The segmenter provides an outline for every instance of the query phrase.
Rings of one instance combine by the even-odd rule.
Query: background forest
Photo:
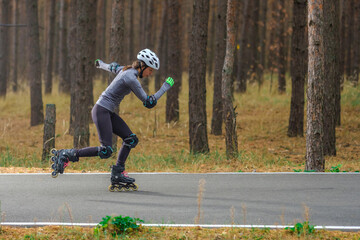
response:
[[[166,101],[161,99],[156,109],[146,110],[135,96],[127,97],[120,106],[119,113],[140,138],[140,144],[132,153],[128,162],[128,171],[180,171],[195,172],[218,171],[301,171],[305,170],[326,171],[356,171],[360,169],[360,92],[358,87],[360,60],[360,0],[328,0],[320,12],[316,1],[310,8],[305,0],[237,0],[231,9],[234,16],[234,27],[230,33],[226,20],[231,12],[224,0],[122,0],[1,0],[0,41],[0,167],[30,167],[45,168],[48,164],[47,157],[40,161],[43,149],[43,127],[46,103],[56,104],[56,138],[44,140],[46,147],[68,148],[99,145],[95,127],[92,123],[89,112],[97,98],[114,77],[95,68],[94,60],[99,58],[108,63],[115,61],[122,65],[131,64],[141,49],[150,48],[160,57],[161,67],[150,79],[140,80],[147,94],[155,93],[167,76],[174,77],[176,85],[167,93]],[[115,155],[109,160],[90,159],[73,165],[73,170],[85,171],[94,170],[107,171]],[[229,87],[231,98],[224,98],[224,62],[228,52],[234,56]],[[232,33],[235,37],[234,51],[227,51],[227,37]],[[231,118],[227,120],[223,109],[226,101],[230,101]],[[229,121],[235,124],[229,132],[227,126]]]

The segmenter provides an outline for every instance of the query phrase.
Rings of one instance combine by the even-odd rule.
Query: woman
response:
[[[79,157],[99,156],[102,160],[108,158],[113,154],[112,143],[112,134],[115,134],[123,139],[123,143],[118,155],[116,164],[112,166],[110,191],[119,190],[123,187],[130,188],[137,191],[137,186],[134,179],[129,177],[125,171],[125,163],[131,149],[137,146],[138,140],[137,136],[133,133],[123,119],[113,111],[120,103],[124,97],[132,92],[142,101],[144,106],[148,108],[153,108],[162,95],[172,87],[174,83],[173,79],[169,77],[156,94],[149,96],[146,94],[137,78],[145,78],[151,76],[154,70],[158,70],[160,66],[160,62],[155,53],[148,49],[144,49],[138,53],[137,58],[132,65],[122,66],[114,62],[109,65],[98,59],[95,62],[96,67],[117,74],[112,82],[101,95],[92,110],[92,118],[97,128],[99,139],[101,146],[97,147],[89,147],[81,149],[64,149],[57,151],[51,151],[55,156],[51,158],[55,162],[52,167],[55,171],[51,175],[56,178],[59,173],[63,173],[65,167],[71,162],[75,162],[79,161]]]

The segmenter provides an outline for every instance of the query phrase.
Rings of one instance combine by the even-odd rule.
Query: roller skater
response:
[[[112,192],[116,191],[131,190],[135,191],[139,188],[135,183],[135,179],[129,177],[125,171],[125,163],[132,148],[135,148],[139,141],[137,136],[133,133],[125,122],[119,115],[114,112],[115,108],[120,104],[124,97],[132,92],[139,98],[145,107],[149,109],[155,107],[161,96],[173,86],[174,80],[170,77],[166,79],[162,86],[154,95],[148,96],[143,89],[138,79],[148,77],[152,74],[154,70],[158,70],[160,66],[160,62],[155,53],[148,49],[144,49],[138,53],[137,58],[131,65],[121,66],[115,62],[108,64],[98,59],[94,62],[96,67],[110,72],[117,75],[112,82],[101,95],[92,110],[92,118],[96,126],[101,146],[97,147],[89,147],[81,149],[67,149],[58,151],[54,150],[53,165],[53,171],[52,176],[55,177],[60,173],[64,173],[64,168],[71,162],[75,162],[82,157],[98,156],[102,159],[110,158],[113,152],[112,145],[112,135],[113,133],[122,138],[123,143],[119,151],[116,164],[112,167],[110,180],[111,184],[108,189]]]

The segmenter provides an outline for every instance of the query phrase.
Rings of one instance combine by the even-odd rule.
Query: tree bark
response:
[[[305,81],[307,73],[307,63],[308,59],[307,44],[308,40],[307,33],[307,0],[294,0],[293,11],[293,26],[291,52],[291,76],[292,82],[291,105],[289,121],[288,131],[287,135],[290,137],[303,136],[304,128],[304,89]]]
[[[193,2],[193,11],[191,40],[190,45],[189,68],[189,130],[190,152],[195,153],[205,153],[209,152],[208,138],[207,133],[206,97],[206,58],[207,36],[208,27],[209,7],[209,0],[198,0]]]
[[[124,20],[125,2],[124,0],[113,0],[112,9],[111,31],[110,38],[110,48],[109,57],[111,61],[116,61],[117,58],[124,59],[125,53],[124,45],[125,35],[125,24]],[[113,134],[112,143],[113,150],[117,149],[117,135]],[[108,85],[112,82],[114,78],[113,74],[111,74],[108,79]],[[116,108],[115,111],[117,113],[119,112],[119,108]],[[124,63],[120,65],[125,65]]]
[[[9,28],[5,26],[0,26],[0,97],[6,97],[8,81],[9,73],[9,63],[10,59],[9,52]],[[10,15],[10,0],[3,0],[0,2],[1,4],[1,22],[4,24],[9,23]]]
[[[324,0],[308,0],[308,29],[309,33],[308,37],[309,41],[308,64],[308,78],[307,101],[307,124],[306,147],[306,170],[324,171],[325,163],[323,152],[323,113],[322,109],[324,100],[324,54],[323,31],[324,20],[323,13],[323,8]]]
[[[45,94],[51,94],[52,90],[52,86],[53,62],[54,50],[55,52],[54,46],[55,26],[55,9],[56,1],[52,0],[46,3],[50,4],[49,5],[49,11],[50,9],[49,17],[49,21],[47,35],[47,42],[46,47],[47,45],[46,54],[46,58],[45,77]]]
[[[248,28],[249,30],[250,18],[251,5],[250,2],[252,0],[245,0],[243,13],[243,18],[241,30],[240,41],[240,47],[238,55],[238,67],[237,72],[238,70],[235,89],[238,92],[246,92],[247,86],[247,70],[249,59],[246,57],[247,53],[247,46],[248,40],[247,42],[246,32]]]
[[[76,55],[77,49],[77,23],[76,25],[77,17],[77,0],[71,0],[69,7],[70,11],[69,12],[69,21],[75,23],[69,28],[69,32],[67,37],[68,55],[69,59],[68,63],[69,75],[69,79],[71,88],[70,90],[71,100],[70,105],[69,134],[74,136],[75,131],[75,127],[76,103],[76,96],[77,98],[76,90],[77,92],[76,86],[76,82],[77,68],[76,70],[77,62],[77,53]]]
[[[211,125],[211,133],[215,135],[222,135],[222,125],[223,121],[222,116],[223,112],[222,93],[222,70],[224,63],[226,48],[226,21],[227,5],[227,1],[221,0],[217,0],[217,11],[215,25],[215,37],[216,35],[215,44],[215,55],[214,78],[214,83],[213,106],[213,113]]]
[[[353,86],[357,86],[359,81],[360,61],[360,1],[355,1],[354,12],[355,13],[354,18],[354,23],[355,21],[354,28],[354,34],[353,47],[354,45],[353,54],[354,57],[353,62]]]
[[[46,107],[46,115],[44,124],[43,143],[42,162],[46,162],[49,156],[50,150],[55,147],[55,136],[56,116],[56,108],[55,104],[47,104]]]
[[[80,148],[89,146],[89,139],[90,135],[89,128],[89,123],[90,113],[93,103],[93,82],[92,84],[94,73],[94,51],[88,51],[95,46],[96,20],[96,0],[77,0],[77,59],[76,70],[77,74],[75,87],[76,91],[76,99],[74,143],[74,148]]]
[[[66,44],[67,42],[67,36],[68,32],[67,27],[67,8],[68,8],[67,4],[68,4],[66,0],[61,0],[60,3],[59,29],[59,41],[58,45],[60,50],[59,53],[59,77],[60,77],[58,90],[62,93],[66,93],[69,94],[71,90],[70,89],[71,85],[68,70],[69,72],[68,65],[68,53]]]
[[[31,118],[30,125],[35,126],[44,123],[43,104],[42,98],[41,69],[41,61],[39,39],[38,11],[38,0],[27,0],[27,21],[29,26],[28,29],[28,41],[29,61],[28,73],[30,84],[30,90],[31,112]]]
[[[160,55],[157,56],[159,56],[161,61],[161,65],[160,69],[155,72],[155,91],[157,91],[161,86],[161,78],[163,78],[167,72],[167,49],[166,45],[167,37],[166,39],[167,31],[167,17],[168,13],[167,8],[167,0],[162,2],[162,10],[161,23],[159,31],[159,37],[157,49],[156,53]]]
[[[257,69],[257,77],[259,84],[259,90],[262,85],[264,81],[264,73],[266,65],[266,43],[267,23],[267,9],[268,1],[266,0],[261,0],[261,6],[260,6],[262,10],[260,18],[261,20],[261,28],[259,41],[260,49],[259,57],[259,61]]]
[[[340,81],[339,66],[340,63],[338,55],[338,49],[340,44],[339,31],[339,20],[338,22],[340,4],[339,0],[326,0],[324,3],[324,57],[324,69],[327,69],[324,73],[325,86],[324,91],[323,116],[324,135],[323,136],[323,150],[325,155],[336,156],[336,138],[335,134],[336,120],[335,102],[336,98],[336,87]]]
[[[279,52],[278,57],[279,55],[278,66],[279,70],[278,75],[278,92],[281,94],[285,93],[286,89],[286,71],[287,55],[286,38],[287,40],[286,34],[287,36],[286,29],[286,20],[285,16],[286,11],[285,6],[285,0],[280,0],[280,9],[279,28],[278,27],[279,33]]]
[[[178,0],[168,0],[168,23],[170,27],[168,29],[168,34],[169,42],[168,40],[167,54],[168,66],[177,66],[168,71],[168,75],[173,77],[175,80],[175,85],[168,91],[166,101],[166,122],[174,121],[175,122],[179,121],[179,96],[181,84],[181,53],[180,48],[181,44],[180,39],[180,20],[179,22],[180,14],[180,4]]]
[[[226,19],[227,29],[226,54],[222,74],[222,88],[223,110],[223,120],[225,124],[225,131],[226,152],[227,158],[231,158],[237,156],[238,152],[238,146],[236,128],[236,115],[232,100],[231,89],[231,77],[233,69],[234,58],[234,54],[236,42],[236,19],[235,15],[238,9],[238,4],[237,0],[228,0],[227,13],[227,17]]]
[[[18,87],[18,63],[19,35],[19,28],[14,28],[14,35],[13,42],[14,40],[13,49],[13,53],[12,51],[13,57],[13,64],[12,73],[13,71],[12,78],[12,86],[13,92],[17,93]],[[19,2],[20,1],[16,0],[14,2],[14,24],[18,24],[19,20]]]

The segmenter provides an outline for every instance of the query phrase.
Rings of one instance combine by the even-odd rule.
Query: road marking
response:
[[[198,224],[145,224],[140,225],[147,227],[187,227],[194,228],[192,227],[211,228],[262,228],[279,229],[283,229],[287,227],[294,227],[291,225],[230,225]],[[95,227],[98,223],[76,223],[54,222],[0,222],[0,226],[7,226],[26,227],[49,226],[70,226],[91,227]],[[315,226],[315,229],[332,230],[351,230],[355,231],[360,230],[360,226]]]
[[[360,173],[358,172],[335,172],[337,173],[329,172],[225,172],[203,173],[187,173],[167,172],[130,172],[127,174],[136,175],[360,175]],[[9,176],[30,175],[51,175],[50,171],[49,173],[0,173],[0,176]],[[110,173],[111,172],[107,172],[103,173],[65,173],[62,175],[109,175]]]

